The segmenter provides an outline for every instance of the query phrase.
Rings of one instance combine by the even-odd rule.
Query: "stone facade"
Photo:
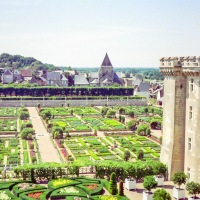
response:
[[[200,182],[200,167],[199,169],[200,162],[199,149],[198,144],[200,144],[200,122],[199,124],[200,116],[200,57],[170,57],[166,58],[160,58],[160,65],[161,73],[165,76],[164,85],[164,102],[163,109],[164,107],[163,122],[163,134],[161,156],[160,160],[168,166],[169,178],[171,178],[174,173],[178,171],[184,171],[188,176],[190,181]]]

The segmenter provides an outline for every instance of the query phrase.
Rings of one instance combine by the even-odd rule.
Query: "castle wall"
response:
[[[185,132],[186,136],[185,137],[185,173],[188,174],[189,180],[193,181],[198,182],[200,181],[200,147],[199,149],[200,141],[200,93],[200,89],[199,85],[200,81],[200,77],[196,76],[188,76],[187,79],[186,101],[186,118],[185,125],[186,123]],[[191,81],[193,78],[193,91],[191,91]],[[192,108],[192,117],[190,113],[191,111],[191,106]]]
[[[185,139],[184,141],[185,135],[185,127],[184,129],[185,120],[185,77],[181,75],[178,76],[169,76],[165,77],[164,84],[164,100],[163,131],[163,136],[162,143],[161,156],[160,160],[168,166],[169,179],[177,171],[184,171],[184,155]]]
[[[164,106],[163,129],[163,140],[161,152],[161,158],[160,160],[168,166],[169,178],[171,178],[174,173],[179,171],[183,171],[187,174],[190,181],[200,182],[200,57],[191,56],[193,57],[165,57],[160,59],[160,66],[161,72],[165,76],[164,87]]]

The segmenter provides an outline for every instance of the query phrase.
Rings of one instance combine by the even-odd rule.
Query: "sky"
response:
[[[14,55],[19,55],[33,57],[45,63],[53,64],[57,66],[86,67],[96,67],[100,66],[107,51],[113,67],[159,67],[159,58],[167,56],[200,56],[200,0],[97,0],[0,0],[0,53],[8,53]]]

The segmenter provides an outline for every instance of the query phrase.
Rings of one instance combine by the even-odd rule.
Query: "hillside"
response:
[[[12,55],[5,53],[4,53],[0,55],[0,68],[14,67],[14,69],[30,68],[28,67],[30,67],[35,70],[48,69],[57,69],[59,68],[55,68],[55,66],[51,64],[45,64],[38,60],[32,57],[24,57],[20,55]]]

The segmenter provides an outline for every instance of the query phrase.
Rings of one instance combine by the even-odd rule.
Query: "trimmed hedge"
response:
[[[103,186],[101,184],[91,183],[87,183],[83,184],[77,185],[78,188],[80,188],[88,194],[91,195],[99,195],[103,193]],[[86,186],[93,186],[91,185],[98,186],[97,189],[93,190],[91,190]]]
[[[82,189],[81,189],[77,187],[73,186],[68,186],[70,187],[65,187],[55,190],[51,193],[50,198],[52,200],[64,198],[67,196],[72,196],[83,197],[87,197],[86,191],[85,193]],[[69,192],[64,192],[65,189],[70,189],[68,190],[72,189],[79,192],[76,193],[74,192],[68,193]],[[63,191],[61,194],[62,189]]]
[[[21,199],[17,197],[12,194],[9,189],[4,189],[6,190],[0,190],[0,193],[4,193],[5,194],[13,200],[19,200]]]
[[[18,196],[22,193],[26,191],[33,191],[41,189],[46,189],[46,187],[32,183],[28,182],[22,182],[24,183],[19,183],[13,187],[12,191],[14,195]],[[23,189],[25,190],[23,190],[18,187],[22,185],[23,184],[25,185],[26,183],[28,187],[29,184],[29,188]]]

